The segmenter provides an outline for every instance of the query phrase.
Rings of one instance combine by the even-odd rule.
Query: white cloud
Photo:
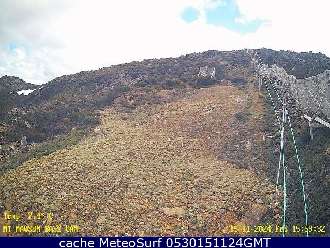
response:
[[[268,20],[267,24],[261,27],[256,33],[241,35],[227,30],[221,27],[217,27],[206,24],[204,16],[189,25],[180,19],[180,15],[185,7],[190,6],[201,9],[217,4],[221,4],[221,0],[138,0],[10,0],[1,0],[0,7],[6,15],[0,15],[0,74],[11,74],[19,76],[29,82],[38,83],[46,82],[56,76],[64,74],[77,72],[81,70],[88,70],[119,63],[148,58],[154,58],[176,56],[191,52],[213,49],[224,50],[265,47],[277,49],[288,49],[302,51],[320,51],[330,55],[330,39],[327,33],[327,11],[330,7],[328,1],[316,0],[311,4],[307,1],[293,0],[289,1],[279,0],[236,0],[245,20],[261,19]],[[17,44],[16,49],[8,49],[8,44]]]

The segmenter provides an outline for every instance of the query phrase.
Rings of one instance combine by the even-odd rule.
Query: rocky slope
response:
[[[28,83],[21,79],[17,77],[13,76],[3,76],[1,77],[0,78],[0,90],[1,92],[5,91],[10,92],[16,92],[22,90],[35,89],[39,86],[32,84]]]
[[[321,53],[304,52],[298,53],[291,51],[276,51],[269,49],[259,49],[252,51],[256,51],[262,63],[267,64],[270,66],[275,64],[279,66],[284,68],[288,74],[293,75],[299,79],[303,79],[309,77],[315,76],[322,73],[326,70],[330,70],[330,59],[325,55]]]
[[[258,67],[258,73],[261,78],[276,89],[277,94],[275,94],[276,99],[284,92],[290,100],[291,107],[293,105],[304,114],[321,117],[330,122],[330,70],[327,70],[315,76],[302,79],[297,79],[295,76],[287,74],[284,68],[273,65],[270,67],[266,65],[263,65]]]
[[[81,234],[133,234],[156,235],[204,234],[215,235],[229,224],[242,223],[279,223],[280,201],[274,193],[274,178],[276,174],[278,151],[278,130],[265,92],[258,92],[250,55],[246,50],[225,52],[213,51],[190,54],[178,58],[158,59],[135,62],[59,77],[18,101],[5,113],[0,134],[2,146],[19,146],[20,137],[27,136],[28,149],[17,149],[0,161],[0,212],[9,209],[20,212],[29,210],[54,212],[58,222],[82,225]],[[293,117],[297,138],[305,168],[311,223],[329,225],[329,171],[327,167],[329,159],[329,132],[320,128],[318,138],[311,142],[306,137],[307,125],[298,115]],[[330,68],[330,59],[321,54],[287,52],[289,51],[255,50],[266,65],[275,63],[297,77],[314,76]],[[289,216],[292,224],[303,223],[295,171],[291,170]],[[294,168],[294,154],[291,148],[288,154],[289,168]]]
[[[111,105],[114,99],[128,91],[145,92],[149,90],[195,87],[197,88],[218,83],[222,80],[228,80],[237,86],[246,83],[247,75],[251,73],[250,63],[251,57],[245,50],[229,51],[230,52],[211,51],[189,54],[178,58],[154,59],[102,68],[94,71],[86,71],[71,75],[66,75],[53,80],[24,98],[25,99],[16,106],[18,111],[9,112],[5,119],[7,127],[7,132],[2,133],[2,139],[11,142],[20,140],[21,136],[25,134],[30,142],[38,142],[46,140],[55,135],[67,133],[73,128],[80,127],[85,129],[94,126],[98,123],[98,117],[95,110]],[[268,64],[275,63],[286,69],[288,73],[300,77],[314,76],[330,68],[330,59],[323,54],[303,53],[297,53],[286,51],[275,51],[267,49],[259,49],[252,52],[257,52],[263,63]],[[200,69],[206,66],[215,69],[215,78],[199,78]],[[133,103],[130,107],[141,104],[142,98],[139,102]],[[157,102],[158,98],[151,101]],[[29,123],[28,128],[25,122]]]
[[[22,213],[28,210],[54,213],[54,221],[48,224],[75,224],[81,227],[79,234],[86,235],[224,235],[228,226],[236,224],[257,225],[267,219],[273,223],[279,223],[279,210],[274,185],[259,172],[268,165],[262,156],[255,157],[251,152],[255,149],[262,149],[262,114],[265,108],[253,88],[241,89],[229,86],[215,86],[204,89],[190,89],[179,92],[175,90],[159,90],[159,96],[167,99],[167,103],[156,104],[141,106],[129,113],[121,111],[120,99],[114,102],[114,106],[105,110],[101,114],[102,123],[93,133],[77,145],[25,163],[15,170],[10,171],[2,176],[0,182],[0,197],[3,201],[3,208]],[[229,149],[235,150],[236,145],[241,147],[241,157],[228,157]],[[35,224],[39,221],[27,221],[23,224]],[[249,117],[242,119],[243,111]]]
[[[17,93],[18,92],[22,90],[36,89],[39,86],[31,84],[30,84],[19,78],[14,76],[2,76],[4,77],[0,77],[0,117],[2,117],[22,99]]]

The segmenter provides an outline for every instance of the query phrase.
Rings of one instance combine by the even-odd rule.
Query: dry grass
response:
[[[20,167],[8,172],[0,178],[0,196],[6,209],[23,213],[29,210],[50,211],[56,213],[54,223],[76,224],[82,227],[80,234],[92,235],[219,235],[226,225],[242,222],[252,224],[258,223],[265,213],[274,210],[275,194],[273,185],[249,170],[237,167],[234,163],[219,159],[219,153],[235,134],[234,115],[247,107],[248,97],[245,91],[229,86],[216,86],[211,88],[196,90],[194,94],[170,103],[140,107],[129,114],[110,109],[103,112],[102,123],[97,134],[92,135],[81,143],[69,149],[64,149],[38,159],[30,160]],[[256,124],[259,117],[253,120]],[[253,210],[256,214],[250,215]]]

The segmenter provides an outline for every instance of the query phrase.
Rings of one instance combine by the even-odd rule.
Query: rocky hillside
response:
[[[2,117],[16,105],[19,103],[22,98],[16,93],[22,90],[36,89],[39,86],[31,84],[30,84],[19,78],[14,76],[2,76],[4,77],[0,77],[0,117]]]
[[[99,119],[95,110],[111,105],[116,98],[123,95],[129,91],[144,94],[150,90],[192,87],[203,87],[227,80],[236,85],[245,84],[247,75],[251,72],[250,63],[251,58],[245,50],[226,52],[212,51],[190,54],[178,58],[156,59],[124,64],[108,67],[93,71],[86,71],[71,75],[62,76],[51,81],[25,98],[18,105],[15,111],[10,112],[5,119],[7,127],[7,132],[1,134],[3,140],[13,142],[19,140],[23,134],[28,137],[29,142],[38,142],[46,140],[53,136],[70,132],[74,128],[79,127],[85,129],[96,125]],[[265,49],[255,50],[264,63],[269,64],[275,63],[285,68],[288,73],[300,77],[314,76],[326,69],[330,69],[330,59],[323,54],[305,53],[297,53],[286,51],[276,51]],[[215,78],[199,78],[200,68],[206,66],[215,69]],[[140,99],[136,99],[125,107],[133,108],[148,101],[156,102],[160,99],[144,99],[142,95]]]
[[[118,65],[56,78],[18,101],[5,111],[0,132],[2,151],[6,151],[0,160],[1,187],[0,196],[0,209],[10,208],[20,212],[29,209],[55,212],[59,221],[79,224],[87,227],[80,234],[142,234],[147,235],[216,234],[230,223],[279,223],[280,215],[279,194],[274,195],[274,177],[276,173],[278,153],[278,130],[273,118],[272,108],[265,92],[258,92],[250,53],[245,50],[229,52],[211,51],[190,54],[177,58],[155,59]],[[303,161],[306,166],[308,198],[311,204],[311,223],[329,225],[329,171],[326,166],[329,160],[329,133],[319,128],[319,139],[309,142],[307,124],[297,116],[292,116]],[[298,78],[314,76],[330,68],[330,59],[323,54],[301,53],[260,49],[255,51],[266,65],[277,64]],[[290,223],[303,223],[302,213],[292,210],[301,208],[295,179],[290,182]],[[294,168],[294,154],[291,149],[287,156],[290,168]],[[20,141],[26,135],[27,145],[22,148]],[[297,175],[292,170],[292,179]]]
[[[276,98],[278,98],[284,91],[288,99],[290,107],[302,112],[302,114],[307,114],[311,116],[317,116],[329,121],[330,121],[330,70],[327,70],[315,76],[302,79],[298,79],[294,76],[286,73],[285,69],[274,64],[270,67],[264,64],[261,66],[259,65],[257,70],[260,77],[268,84],[272,84],[272,88],[276,88]]]
[[[15,127],[17,132],[20,128],[17,126],[15,118],[9,118],[12,112],[15,112],[15,108],[21,104],[26,96],[23,94],[19,94],[23,91],[28,90],[34,90],[40,86],[27,83],[23,80],[17,77],[11,76],[4,76],[0,78],[0,162],[9,154],[12,149],[8,149],[8,145],[10,145],[10,140],[6,139],[10,132],[15,132]],[[11,141],[18,141],[18,136]]]
[[[77,145],[25,163],[21,166],[4,174],[0,181],[0,197],[3,203],[3,208],[22,213],[27,209],[37,212],[53,212],[54,220],[48,224],[77,225],[81,228],[77,234],[84,235],[194,235],[224,235],[230,232],[230,225],[254,225],[268,221],[275,224],[279,222],[279,211],[274,185],[259,172],[268,165],[261,154],[263,139],[262,122],[264,106],[257,93],[250,87],[243,89],[228,85],[199,89],[172,90],[164,89],[157,91],[157,97],[164,100],[159,103],[142,105],[129,112],[122,110],[121,103],[125,98],[115,100],[112,107],[105,109],[101,114],[101,124],[85,139]],[[31,220],[23,223],[32,225],[40,222]],[[237,145],[241,152],[235,151]]]
[[[98,118],[95,114],[95,110],[111,105],[114,99],[129,91],[144,94],[150,90],[195,87],[211,84],[226,79],[238,84],[244,83],[250,58],[243,52],[224,52],[211,51],[199,54],[192,54],[178,58],[174,58],[155,60],[146,60],[142,62],[135,62],[104,68],[99,70],[82,72],[72,75],[62,76],[51,81],[38,90],[30,94],[18,108],[18,112],[10,113],[7,119],[11,126],[4,136],[5,141],[17,141],[22,135],[26,135],[29,141],[37,142],[42,141],[52,136],[69,132],[73,127],[88,127],[96,125]],[[199,68],[205,65],[216,68],[216,80],[198,79]],[[148,101],[157,102],[159,99],[144,99],[142,95],[140,99],[136,99],[128,108],[133,108]],[[26,127],[25,122],[29,123],[31,128]]]
[[[276,65],[285,69],[287,73],[296,77],[299,79],[303,79],[309,77],[315,76],[322,73],[326,70],[330,70],[330,58],[325,55],[321,53],[304,52],[298,53],[291,51],[276,51],[269,49],[259,49],[255,50],[261,60],[261,62],[270,66],[276,64]]]
[[[244,84],[247,76],[250,72],[250,57],[245,50],[226,52],[212,51],[190,54],[177,58],[157,59],[118,65],[100,69],[95,71],[86,71],[71,75],[62,76],[51,81],[25,98],[17,107],[17,111],[10,112],[6,119],[8,127],[7,132],[3,134],[3,139],[11,142],[19,140],[25,134],[30,142],[39,142],[47,139],[55,135],[66,133],[76,127],[87,127],[94,126],[99,122],[95,110],[111,105],[113,100],[129,91],[145,92],[152,89],[166,89],[192,87],[204,87],[210,84],[214,84],[223,80],[228,80],[237,85]],[[256,50],[264,63],[270,64],[275,63],[285,68],[288,72],[300,77],[313,76],[326,69],[330,69],[330,59],[321,54],[288,52],[284,51],[279,52],[265,49]],[[198,77],[200,68],[205,66],[215,69],[215,78],[211,79]],[[126,107],[133,108],[147,100],[141,97]],[[148,99],[154,102],[158,99]],[[28,128],[25,122],[29,123]]]
[[[35,89],[39,86],[33,84],[27,83],[23,80],[17,77],[13,76],[4,76],[0,77],[0,92],[5,92],[3,91],[11,92],[15,92],[23,90],[34,89]]]

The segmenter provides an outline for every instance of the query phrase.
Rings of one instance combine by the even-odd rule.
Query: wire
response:
[[[290,131],[294,146],[295,154],[298,166],[302,191],[304,207],[305,221],[305,225],[307,228],[306,236],[308,237],[308,212],[307,199],[305,189],[304,179],[302,167],[298,151],[298,149],[290,116],[288,111],[286,107],[286,100],[284,92],[282,94],[282,101],[274,85],[270,82],[273,90],[275,93],[279,102],[282,102],[282,123],[280,120],[273,97],[270,90],[268,86],[268,82],[269,81],[265,80],[265,85],[267,90],[268,96],[269,96],[278,122],[280,126],[281,139],[280,146],[280,156],[278,166],[276,185],[276,191],[279,184],[279,181],[281,166],[283,167],[283,213],[282,222],[283,220],[282,227],[282,236],[285,237],[286,228],[286,224],[287,200],[287,166],[285,163],[284,140],[285,134],[285,124],[288,123],[289,125]]]
[[[295,154],[298,166],[300,177],[301,186],[303,198],[304,207],[305,221],[305,226],[308,227],[308,213],[307,199],[305,190],[305,186],[303,172],[301,164],[300,155],[299,157],[298,149],[295,136],[294,133],[294,131],[292,127],[292,124],[290,116],[288,110],[286,110],[287,112],[287,117],[290,129],[290,131],[294,146]],[[272,84],[273,89],[276,94],[278,99],[279,99],[279,95],[277,91],[273,85]],[[307,229],[306,235],[308,238],[308,228]]]
[[[296,139],[294,133],[290,116],[288,111],[285,107],[283,114],[286,115],[281,119],[285,121],[287,120],[289,125],[290,131],[294,146],[296,160],[297,160],[300,177],[301,186],[302,190],[304,206],[305,222],[306,228],[308,225],[307,197],[306,196],[304,182],[303,178],[303,173],[300,159],[297,146]],[[276,187],[277,189],[279,182],[280,170],[283,166],[283,186],[284,190],[283,217],[283,230],[285,230],[286,215],[287,205],[287,197],[286,176],[287,168],[285,164],[284,151],[284,127],[281,123],[281,148],[277,174]],[[265,84],[268,95],[270,98],[276,117],[279,123],[280,123],[277,110],[276,112],[276,105],[268,85],[268,81],[266,79]],[[280,102],[280,98],[278,93],[274,86],[271,84],[273,90],[277,96],[277,98]],[[308,238],[308,230],[306,235]]]
[[[276,191],[277,191],[279,183],[280,172],[281,168],[284,150],[284,137],[283,139],[284,134],[283,125],[281,122],[277,111],[276,108],[275,101],[274,103],[273,97],[268,86],[268,82],[269,81],[265,80],[265,85],[269,96],[275,113],[276,119],[277,117],[278,124],[280,127],[281,138],[280,147],[280,156],[278,164],[277,174],[276,185]]]
[[[286,220],[287,200],[287,193],[286,174],[286,169],[284,148],[284,136],[285,132],[286,114],[286,105],[285,98],[283,95],[283,101],[282,118],[282,122],[281,141],[281,151],[282,157],[281,155],[282,160],[283,174],[283,216],[282,220],[283,220],[282,228],[283,232],[282,234],[283,238],[285,236],[286,224]]]
[[[277,112],[275,103],[269,89],[268,85],[268,81],[266,79],[265,81],[265,85],[269,96],[272,104],[273,110],[274,108],[275,115],[277,119],[279,126],[281,126],[281,122],[278,115],[278,112]]]
[[[266,79],[265,85],[270,99],[277,119],[280,126],[280,132],[281,136],[280,143],[280,154],[277,173],[276,186],[276,191],[277,191],[279,183],[279,179],[280,175],[281,167],[283,167],[283,206],[282,227],[282,233],[283,237],[285,236],[286,226],[286,221],[287,199],[287,194],[286,173],[286,166],[285,162],[284,145],[285,124],[286,122],[286,110],[284,97],[283,96],[282,109],[282,122],[281,122],[276,109],[275,103],[273,99],[272,95],[268,86],[268,82]]]
[[[291,119],[289,115],[289,113],[287,113],[288,115],[288,121],[290,129],[291,134],[293,141],[296,157],[297,162],[300,176],[301,185],[303,197],[304,206],[305,222],[305,226],[308,227],[308,210],[307,212],[308,207],[307,206],[307,202],[304,183],[304,179],[303,172],[301,164],[300,159],[298,152],[298,147],[297,149],[296,141],[294,133],[292,126]],[[308,228],[307,229],[306,235],[308,238]]]

